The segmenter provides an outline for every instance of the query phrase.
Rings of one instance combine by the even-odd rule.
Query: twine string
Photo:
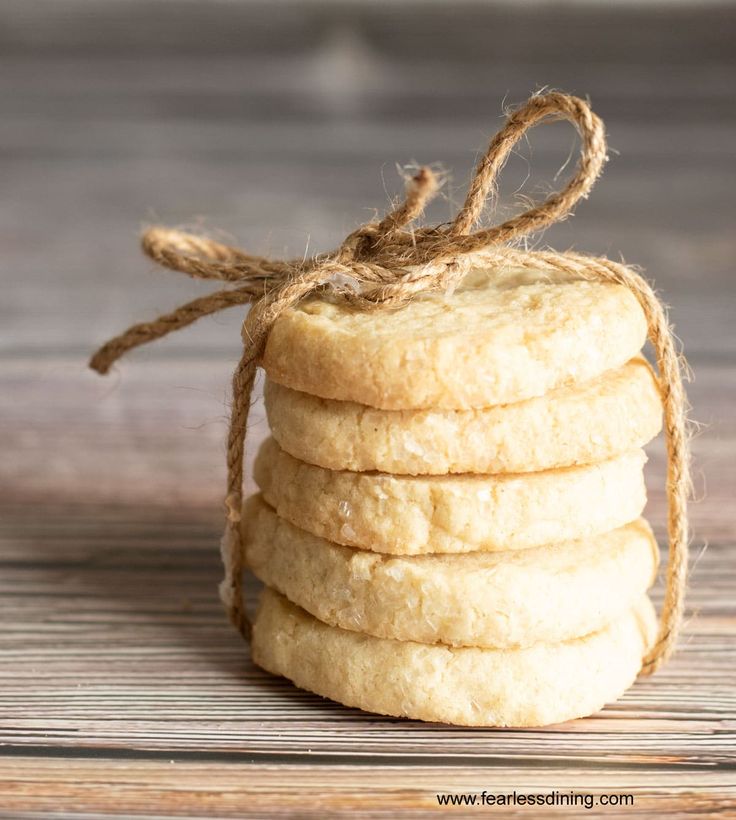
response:
[[[169,228],[151,227],[142,238],[143,251],[161,266],[200,279],[214,279],[226,283],[225,288],[192,301],[152,321],[138,324],[105,343],[93,356],[89,366],[103,374],[126,352],[188,325],[204,316],[235,305],[252,304],[242,326],[243,352],[232,379],[232,405],[227,447],[226,527],[221,546],[224,571],[219,593],[233,624],[247,640],[251,627],[245,609],[242,589],[243,551],[240,530],[246,431],[255,376],[272,326],[283,312],[316,292],[328,290],[361,311],[399,306],[420,293],[454,288],[473,265],[503,266],[572,274],[581,278],[611,282],[627,287],[639,301],[647,320],[650,340],[656,356],[663,402],[668,463],[667,482],[669,554],[665,596],[657,639],[642,666],[645,673],[656,671],[672,653],[682,619],[686,581],[688,537],[687,506],[690,485],[686,407],[680,360],[664,307],[648,283],[633,269],[609,260],[573,253],[520,251],[512,243],[566,218],[579,200],[588,196],[607,159],[604,125],[584,100],[556,92],[535,95],[509,115],[477,166],[463,206],[449,225],[412,227],[438,189],[440,181],[430,167],[422,167],[408,183],[405,199],[379,221],[368,222],[349,235],[335,251],[308,259],[276,260],[251,254],[212,239]],[[505,162],[518,141],[535,125],[562,119],[572,124],[580,135],[581,149],[577,167],[565,187],[542,202],[500,224],[475,230]]]

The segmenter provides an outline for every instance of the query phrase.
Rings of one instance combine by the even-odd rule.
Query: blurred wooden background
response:
[[[736,10],[732,4],[630,6],[413,2],[187,2],[183,0],[5,0],[0,7],[0,515],[0,815],[261,816],[268,812],[316,816],[437,810],[434,792],[546,788],[633,791],[639,813],[713,811],[732,804],[734,777],[734,489],[736,485],[735,362]],[[444,221],[461,199],[475,159],[500,124],[503,107],[545,85],[588,96],[608,126],[612,160],[590,200],[537,243],[624,257],[645,267],[668,303],[695,375],[689,392],[701,431],[695,442],[697,495],[688,632],[677,660],[599,716],[545,732],[468,731],[383,719],[334,706],[257,672],[221,614],[216,595],[228,381],[239,352],[240,310],[221,314],[131,356],[104,380],[85,370],[86,357],[106,337],[207,290],[181,275],[154,270],[136,248],[140,225],[152,221],[214,228],[257,252],[297,254],[327,249],[402,190],[396,164],[438,162],[451,171],[450,183],[429,217]],[[498,218],[526,195],[544,195],[575,146],[571,131],[556,125],[534,133],[504,174]],[[649,515],[662,536],[662,444],[651,447]],[[252,441],[266,434],[261,416]]]

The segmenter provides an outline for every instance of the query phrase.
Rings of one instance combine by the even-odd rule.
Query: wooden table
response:
[[[473,815],[482,809],[439,807],[436,794],[555,791],[635,795],[634,807],[606,808],[605,815],[701,814],[736,811],[735,584],[733,493],[736,483],[734,264],[734,12],[505,9],[413,10],[405,6],[276,6],[113,3],[93,11],[83,2],[29,4],[12,0],[0,11],[0,179],[0,245],[4,259],[0,371],[0,815],[4,817],[191,817]],[[327,248],[400,188],[392,162],[440,160],[456,172],[450,198],[459,199],[476,151],[497,126],[501,100],[519,101],[540,82],[591,95],[617,150],[606,175],[577,217],[546,235],[551,244],[625,256],[646,266],[669,302],[696,376],[689,393],[702,428],[694,443],[697,492],[687,624],[678,655],[664,670],[594,717],[542,731],[466,730],[373,716],[323,701],[251,666],[246,648],[226,623],[216,597],[228,378],[237,357],[240,310],[230,311],[131,357],[104,381],[84,369],[85,357],[106,336],[204,291],[200,284],[151,270],[134,245],[142,219],[181,223],[201,215],[259,252]],[[548,180],[570,150],[569,133],[555,126],[533,136],[533,183]],[[662,442],[650,447],[648,515],[663,539]],[[503,187],[511,193],[527,174],[524,161],[512,160]],[[432,218],[447,218],[448,201],[437,203]],[[567,808],[560,814],[593,816],[597,810]],[[267,433],[261,413],[251,445]]]

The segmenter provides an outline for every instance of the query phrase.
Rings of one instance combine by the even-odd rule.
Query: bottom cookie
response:
[[[596,633],[567,642],[514,650],[455,648],[378,638],[326,625],[269,588],[264,589],[253,628],[252,647],[253,661],[269,672],[285,676],[300,687],[352,707],[388,715],[467,726],[538,727],[589,715],[623,694],[636,677],[656,631],[656,617],[651,603],[645,596],[630,611]]]

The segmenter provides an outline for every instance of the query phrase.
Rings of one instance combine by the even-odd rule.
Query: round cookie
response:
[[[337,543],[383,553],[406,555],[523,549],[606,532],[638,518],[647,500],[642,469],[647,457],[642,450],[632,450],[599,463],[540,472],[498,475],[398,476],[383,473],[330,470],[303,462],[286,453],[272,437],[264,442],[255,461],[254,477],[267,502],[285,519],[307,531]]]
[[[344,704],[377,713],[460,725],[485,726],[538,727],[589,715],[620,696],[636,678],[643,657],[654,639],[656,621],[652,604],[645,598],[601,631],[563,643],[513,650],[458,648],[377,638],[325,625],[272,590],[264,590],[254,624],[251,647],[254,662],[271,673],[283,675],[298,686]]]
[[[370,471],[415,475],[443,475],[449,473],[490,473],[528,472],[600,461],[647,443],[661,429],[661,400],[656,377],[647,362],[639,356],[617,369],[609,371],[590,381],[562,388],[526,401],[474,410],[418,411],[378,410],[354,403],[323,399],[267,381],[265,388],[266,409],[273,436],[285,451],[303,461],[333,470]]]
[[[516,402],[543,394],[562,385],[593,378],[608,369],[618,367],[639,352],[646,340],[646,319],[635,297],[623,286],[595,281],[585,281],[561,273],[473,270],[453,293],[427,293],[397,309],[362,312],[323,296],[309,299],[282,314],[271,331],[262,361],[269,378],[285,386],[325,398],[352,401],[383,409],[466,409]]]
[[[395,557],[337,545],[299,529],[279,517],[256,495],[245,504],[243,526],[246,562],[259,579],[320,620],[331,625],[384,638],[433,644],[502,648],[526,647],[538,643],[554,643],[594,632],[623,613],[645,593],[655,578],[659,553],[649,526],[642,520],[592,538],[513,552]]]

